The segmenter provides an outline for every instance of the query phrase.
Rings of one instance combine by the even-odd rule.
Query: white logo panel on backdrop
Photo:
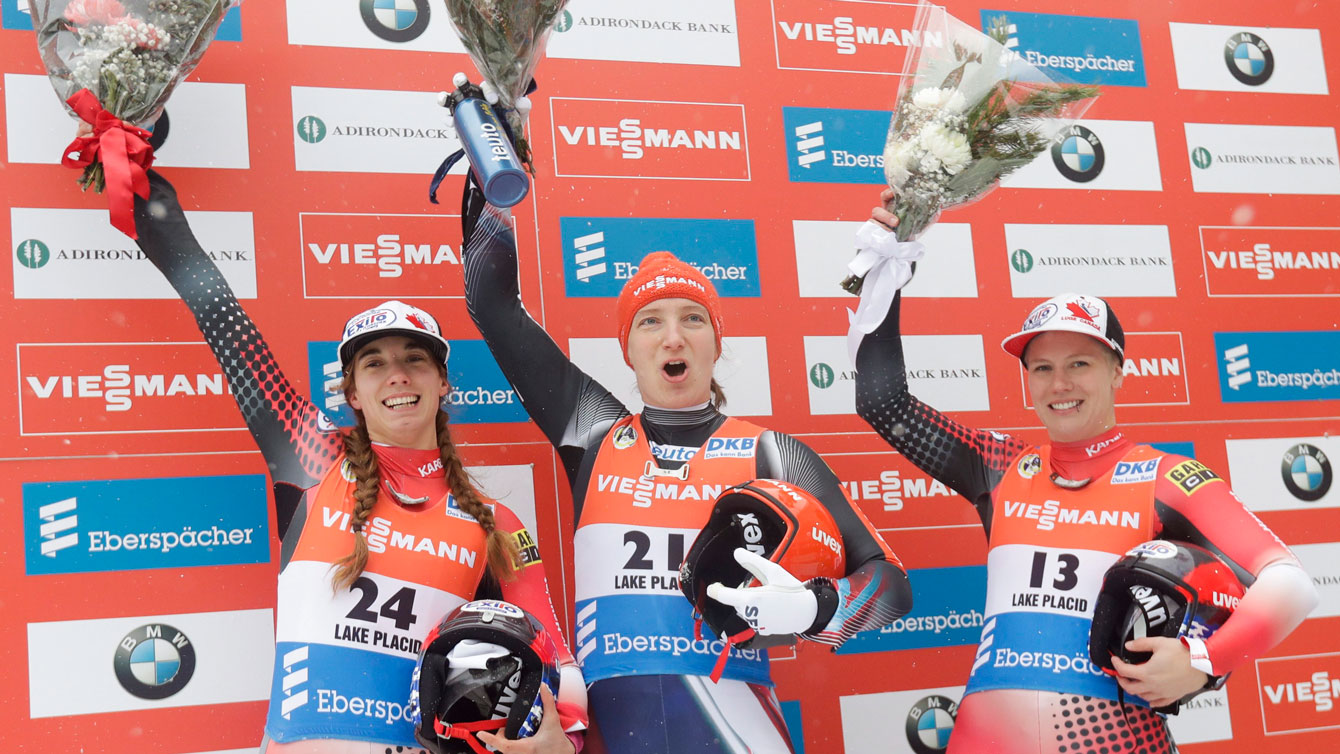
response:
[[[717,0],[677,0],[671,3],[631,3],[626,0],[573,0],[560,14],[548,39],[546,55],[551,58],[731,66],[739,66],[738,30],[734,3],[724,3]]]
[[[1163,187],[1153,123],[1148,121],[1082,120],[1062,133],[1057,131],[1049,148],[1031,162],[1000,182],[1002,187],[1017,188],[1069,189],[1144,191],[1161,191]]]
[[[1293,545],[1291,548],[1312,580],[1320,599],[1318,607],[1308,615],[1308,619],[1340,616],[1340,543],[1328,542],[1328,543]]]
[[[982,337],[978,335],[906,335],[902,338],[910,392],[924,402],[941,411],[984,411],[990,408]],[[804,343],[810,410],[815,415],[855,415],[855,371],[850,361],[845,336],[804,336]]]
[[[241,84],[194,82],[180,83],[174,91],[166,109],[169,115],[170,131],[161,149],[155,151],[154,167],[176,167],[244,169],[250,168],[245,87]],[[8,160],[15,163],[60,164],[64,149],[75,136],[78,121],[71,117],[57,98],[47,76],[5,73],[4,79]],[[71,180],[79,174],[71,170]]]
[[[1326,95],[1329,91],[1319,29],[1233,26],[1171,22],[1169,26],[1178,85],[1180,89],[1223,91],[1280,93]]]
[[[1340,437],[1311,437],[1305,438],[1226,439],[1228,470],[1236,494],[1248,508],[1254,511],[1303,510],[1340,507],[1340,490],[1333,485],[1333,457],[1340,452]]]
[[[13,249],[14,298],[19,299],[178,299],[178,295],[133,241],[109,224],[107,211],[78,209],[16,208],[10,209]],[[193,232],[240,300],[256,298],[255,245],[251,212],[186,211]]]
[[[799,293],[802,298],[842,298],[855,308],[856,300],[840,288],[839,284],[848,274],[846,267],[854,255],[854,236],[864,222],[794,220],[793,224]],[[977,292],[971,225],[966,223],[935,223],[919,240],[927,247],[926,258],[918,263],[916,274],[903,291],[904,297],[927,298],[976,298]]]
[[[932,754],[946,749],[965,687],[957,686],[842,696],[839,700],[844,750],[847,754],[878,752],[890,754]]]
[[[1179,744],[1186,744],[1228,740],[1232,739],[1232,724],[1226,688],[1214,691],[1208,691],[1181,705],[1178,714],[1167,716],[1168,726],[1174,740]]]
[[[1185,134],[1194,191],[1211,193],[1274,194],[1340,194],[1340,157],[1337,153],[1335,129],[1331,127],[1280,126],[1195,123],[1185,123]]]
[[[371,0],[334,2],[330,0],[287,0],[288,44],[375,49],[393,49],[438,52],[465,53],[464,48],[454,30],[444,4],[427,0],[402,0],[393,4],[375,3]],[[443,89],[450,88],[448,83],[455,70],[443,70]]]
[[[723,354],[717,363],[714,374],[728,400],[729,415],[748,417],[772,415],[772,406],[766,338],[760,336],[728,337],[722,339]],[[602,385],[635,413],[642,410],[643,402],[637,391],[634,372],[624,361],[616,338],[571,338],[569,342],[569,353],[573,363]]]
[[[484,466],[470,466],[465,468],[475,482],[477,488],[487,496],[504,504],[516,514],[534,538],[537,522],[533,465],[528,464]]]
[[[354,89],[293,86],[291,90],[293,109],[293,136],[297,171],[325,171],[415,174],[432,175],[444,157],[461,147],[455,129],[447,126],[444,118],[445,110],[437,104],[435,94],[425,92]],[[464,174],[469,168],[467,160],[461,160],[452,169],[451,174]]]
[[[1004,224],[1012,291],[1015,298],[1047,298],[1069,290],[1078,290],[1101,297],[1152,296],[1172,297],[1177,294],[1174,277],[1168,228],[1161,225]]]

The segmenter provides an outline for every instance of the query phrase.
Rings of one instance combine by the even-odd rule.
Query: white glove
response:
[[[810,628],[817,616],[817,599],[814,593],[784,568],[744,548],[736,548],[733,553],[737,562],[758,579],[761,585],[756,587],[732,588],[719,583],[711,583],[707,588],[707,596],[731,607],[761,635],[775,635],[798,634]]]

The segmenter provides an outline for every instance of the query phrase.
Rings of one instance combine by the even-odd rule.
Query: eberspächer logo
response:
[[[1105,162],[1105,151],[1099,137],[1092,131],[1080,125],[1072,125],[1057,136],[1051,149],[1053,162],[1059,172],[1069,180],[1082,183],[1094,180],[1102,172]]]
[[[300,138],[305,142],[315,144],[323,140],[327,134],[327,128],[324,122],[318,117],[308,115],[300,119],[297,124],[297,132]]]
[[[1270,47],[1261,37],[1249,32],[1240,32],[1230,36],[1225,45],[1224,52],[1224,59],[1229,71],[1233,77],[1242,83],[1251,86],[1259,86],[1268,81],[1274,70],[1274,57]]]
[[[809,371],[809,378],[813,384],[821,389],[825,389],[831,387],[835,380],[835,373],[831,366],[825,363],[820,362],[814,364]]]
[[[1191,154],[1192,163],[1196,168],[1205,169],[1209,168],[1212,163],[1212,156],[1208,149],[1201,147],[1196,147]]]
[[[46,265],[51,258],[51,253],[47,245],[38,239],[28,239],[19,243],[16,248],[16,256],[20,264],[31,269],[38,269]]]
[[[1325,496],[1331,485],[1333,477],[1332,467],[1326,454],[1318,448],[1308,443],[1299,443],[1289,448],[1282,457],[1281,470],[1284,485],[1294,497],[1309,502],[1318,500]]]
[[[360,12],[364,23],[374,35],[389,42],[400,43],[409,42],[421,36],[427,27],[430,20],[430,11],[428,0],[360,0]]]
[[[1340,332],[1324,330],[1320,331],[1287,331],[1214,333],[1215,350],[1222,358],[1219,374],[1221,401],[1229,402],[1316,401],[1340,399]]]
[[[147,624],[131,631],[122,638],[116,649],[113,662],[118,681],[127,692],[141,699],[164,699],[182,690],[190,681],[196,666],[196,653],[190,641],[181,631],[167,624]]]
[[[1034,260],[1032,254],[1026,249],[1021,248],[1013,251],[1010,256],[1010,264],[1018,273],[1026,273],[1032,270],[1034,265]]]

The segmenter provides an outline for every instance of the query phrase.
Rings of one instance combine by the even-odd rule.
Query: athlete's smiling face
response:
[[[356,353],[353,360],[353,381],[346,394],[350,407],[360,411],[372,441],[399,447],[433,449],[438,447],[435,421],[440,402],[449,389],[443,366],[421,341],[402,335],[388,335],[369,342]]]
[[[634,316],[628,339],[628,358],[634,369],[639,390],[645,403],[659,408],[684,408],[707,402],[710,398],[714,364],[719,355],[708,310],[701,304],[686,298],[657,299],[639,310]]]
[[[1030,392],[1037,413],[1047,430],[1051,440],[1058,442],[1075,442],[1090,439],[1115,426],[1115,393],[1122,383],[1123,373],[1115,353],[1094,338],[1076,332],[1050,331],[1034,337],[1024,351],[1024,361],[1027,372]]]

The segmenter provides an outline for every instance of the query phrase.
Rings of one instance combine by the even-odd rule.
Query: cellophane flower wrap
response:
[[[130,162],[132,191],[142,186],[147,197],[147,180],[142,177],[152,160],[147,131],[158,118],[173,89],[196,67],[229,8],[242,0],[28,0],[42,59],[53,87],[74,118],[88,122],[94,134],[77,138],[67,149],[63,165],[83,168],[80,185],[101,192],[107,183],[110,161]],[[116,182],[122,182],[121,165],[112,169]],[[125,230],[117,220],[113,206],[113,223]]]
[[[499,110],[504,114],[520,160],[529,167],[532,163],[529,146],[523,136],[524,115],[516,109],[516,101],[526,94],[551,29],[557,17],[567,4],[567,0],[445,0],[449,15],[460,39],[482,77],[492,83],[499,95]]]
[[[1027,164],[1049,147],[1055,135],[1081,117],[1097,96],[1099,87],[1062,82],[1048,76],[1006,46],[1009,33],[1008,17],[992,18],[987,34],[955,18],[939,6],[924,1],[918,7],[914,27],[923,44],[909,47],[883,156],[886,181],[897,194],[887,207],[899,220],[895,230],[898,242],[913,241],[935,222],[943,210],[975,201],[993,189],[1002,178]],[[843,287],[854,294],[861,291],[863,274],[854,274],[843,281]]]

